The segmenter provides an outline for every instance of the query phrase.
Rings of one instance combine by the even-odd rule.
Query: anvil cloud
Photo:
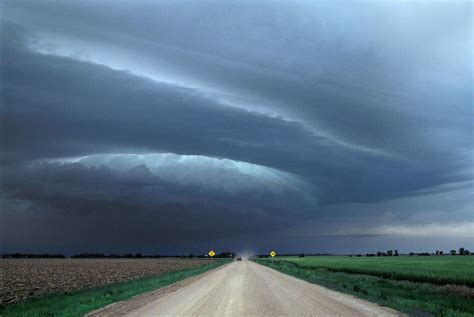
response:
[[[375,248],[450,248],[474,245],[473,174],[474,137],[472,27],[472,3],[363,2],[343,3],[317,2],[214,2],[206,3],[74,1],[64,2],[2,1],[1,32],[1,136],[1,252],[53,252],[200,252],[206,248],[265,251],[273,247],[285,252],[334,252],[369,251]]]

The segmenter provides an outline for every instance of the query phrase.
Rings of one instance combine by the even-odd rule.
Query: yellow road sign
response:
[[[210,257],[214,257],[216,253],[212,250],[211,249],[208,253],[208,254]]]
[[[275,257],[276,256],[276,252],[275,251],[271,251],[270,254],[271,257]]]

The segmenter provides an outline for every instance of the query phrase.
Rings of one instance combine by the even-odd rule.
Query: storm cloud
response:
[[[300,251],[344,252],[385,247],[414,248],[408,241],[418,241],[423,247],[434,248],[442,243],[473,245],[474,126],[472,60],[472,2],[426,4],[405,2],[371,3],[309,3],[181,2],[69,2],[3,1],[2,5],[1,88],[1,249],[5,252],[21,251],[182,252],[201,252],[207,248]]]

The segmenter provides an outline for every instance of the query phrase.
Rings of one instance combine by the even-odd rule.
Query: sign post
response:
[[[273,264],[273,259],[276,255],[276,253],[273,249],[269,254],[270,255],[272,259],[271,263]]]
[[[212,250],[211,249],[208,253],[208,254],[212,259],[214,257],[216,253]]]

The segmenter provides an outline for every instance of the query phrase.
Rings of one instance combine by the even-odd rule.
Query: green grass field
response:
[[[442,256],[422,257],[418,256],[374,257],[319,256],[302,258],[294,257],[278,257],[274,259],[255,259],[258,263],[266,265],[299,278],[385,305],[415,316],[474,316],[474,256]]]
[[[87,313],[115,302],[128,299],[136,295],[154,290],[166,286],[183,279],[200,274],[229,262],[226,260],[217,260],[212,263],[192,268],[184,269],[171,273],[165,275],[143,278],[125,282],[106,285],[98,288],[87,289],[65,294],[56,294],[50,295],[40,298],[34,298],[16,304],[0,306],[0,316],[81,316]]]
[[[474,287],[474,257],[470,256],[432,256],[428,257],[416,256],[380,257],[368,257],[326,256],[324,257],[286,258],[280,258],[291,262],[300,267],[305,268],[324,268],[336,272],[341,272],[373,275],[396,280],[407,280],[415,282],[424,282],[443,285],[446,284],[452,284],[465,285]]]

